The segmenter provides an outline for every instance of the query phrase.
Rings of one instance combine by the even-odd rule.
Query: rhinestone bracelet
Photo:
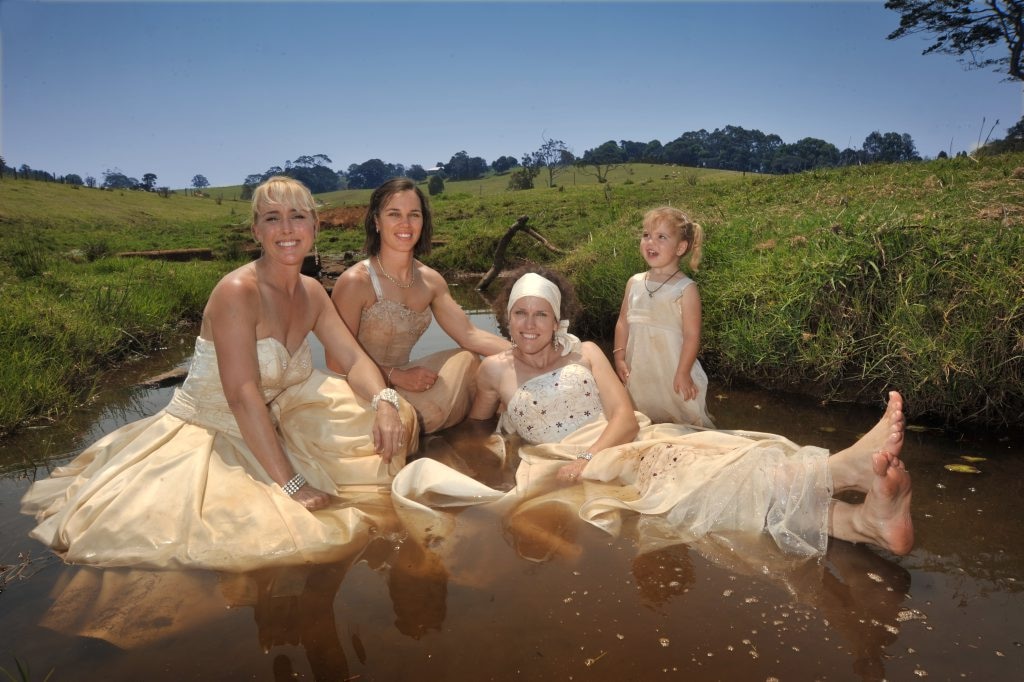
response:
[[[577,460],[584,460],[588,461],[592,460],[593,456],[592,452],[587,451],[577,455]]]
[[[290,497],[293,497],[307,482],[302,474],[296,473],[287,483],[282,486],[282,491]]]

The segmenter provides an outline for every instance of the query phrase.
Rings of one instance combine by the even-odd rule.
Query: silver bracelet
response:
[[[577,455],[577,459],[582,460],[591,461],[593,457],[593,453],[587,451]]]
[[[376,411],[381,401],[391,404],[396,410],[400,410],[399,395],[395,389],[391,388],[384,388],[372,398],[371,406],[373,410]]]
[[[289,481],[282,486],[282,491],[290,497],[293,497],[307,482],[303,475],[297,472]]]

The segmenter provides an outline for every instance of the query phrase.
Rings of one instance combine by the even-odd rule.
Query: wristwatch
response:
[[[392,405],[397,410],[399,410],[399,394],[395,389],[390,388],[383,389],[373,397],[371,403],[372,409],[376,411],[380,402],[383,401]]]

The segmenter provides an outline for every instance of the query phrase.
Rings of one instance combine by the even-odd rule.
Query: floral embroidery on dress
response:
[[[510,427],[532,443],[551,443],[558,442],[581,427],[603,416],[603,411],[599,397],[592,391],[581,391],[581,386],[592,386],[593,376],[589,369],[579,364],[569,364],[551,372],[526,381],[518,388],[510,402],[506,414]]]

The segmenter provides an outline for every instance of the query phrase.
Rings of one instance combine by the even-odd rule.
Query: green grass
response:
[[[824,400],[878,402],[888,386],[904,391],[910,416],[930,415],[950,423],[1017,424],[1024,415],[1024,184],[1015,171],[1024,166],[1024,154],[910,164],[854,167],[778,177],[660,166],[614,168],[606,185],[575,170],[564,171],[548,189],[540,176],[534,190],[507,192],[508,175],[446,184],[445,193],[432,199],[438,247],[424,260],[447,274],[489,270],[496,242],[521,214],[563,253],[553,254],[520,233],[508,251],[509,266],[528,261],[548,263],[566,272],[576,282],[586,313],[573,324],[582,336],[607,336],[611,331],[628,275],[646,269],[637,248],[641,216],[647,208],[668,203],[685,209],[706,228],[705,261],[696,275],[704,305],[702,360],[716,383],[742,378],[772,389],[800,392]],[[76,189],[56,184],[0,180],[0,349],[0,433],[42,415],[58,415],[86,397],[100,372],[128,354],[147,351],[184,321],[197,320],[209,290],[249,238],[249,203],[228,199],[232,188],[207,188],[205,197]],[[185,247],[213,248],[223,259],[206,263],[164,263],[115,257],[118,252]],[[321,254],[359,249],[363,230],[326,229],[320,237]],[[318,196],[325,206],[366,205],[370,190],[350,190]]]

